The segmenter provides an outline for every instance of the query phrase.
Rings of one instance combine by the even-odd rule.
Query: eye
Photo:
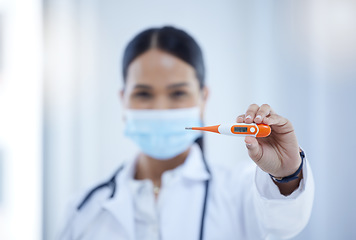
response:
[[[135,98],[145,98],[143,99],[151,98],[152,96],[152,94],[150,92],[146,91],[139,91],[133,94]]]
[[[183,97],[187,95],[187,92],[182,90],[175,90],[177,91],[174,91],[169,95],[173,98],[179,98]]]

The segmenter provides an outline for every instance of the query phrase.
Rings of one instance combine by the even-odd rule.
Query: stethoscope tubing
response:
[[[78,205],[76,209],[77,210],[72,217],[70,221],[72,223],[76,215],[76,213],[79,213],[85,206],[96,192],[101,189],[107,187],[111,188],[111,193],[109,197],[109,198],[113,198],[115,196],[117,189],[116,178],[119,173],[123,170],[124,166],[125,165],[121,165],[115,172],[113,176],[111,177],[109,181],[100,184],[91,190],[83,199]],[[207,179],[204,184],[205,186],[205,192],[203,200],[203,205],[201,217],[199,240],[203,240],[206,214],[208,195],[209,187],[210,183],[210,179]],[[210,169],[203,153],[203,162],[207,172],[211,175]]]

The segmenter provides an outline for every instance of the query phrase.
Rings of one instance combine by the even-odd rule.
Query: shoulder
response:
[[[116,182],[120,173],[121,173],[123,169],[126,164],[125,163],[119,165],[115,170],[97,182],[86,188],[79,191],[72,196],[70,198],[67,205],[67,210],[73,212],[81,211],[90,206],[97,205],[103,201],[111,197],[115,194],[116,188]]]
[[[64,239],[71,234],[76,234],[73,231],[77,232],[79,228],[79,230],[89,222],[99,212],[101,208],[103,203],[112,197],[115,192],[116,186],[116,181],[117,177],[123,168],[123,165],[120,165],[120,167],[103,180],[86,189],[81,191],[70,197],[69,201],[67,201],[64,218],[62,224],[62,228],[60,234],[60,239]]]

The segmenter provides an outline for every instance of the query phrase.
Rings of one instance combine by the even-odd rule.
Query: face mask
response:
[[[144,153],[153,158],[161,160],[166,160],[176,156],[188,149],[201,134],[199,131],[189,131],[185,130],[185,127],[196,126],[202,126],[202,123],[200,119],[200,110],[197,106],[193,108],[186,108],[162,110],[134,110],[130,109],[126,110],[126,124],[125,135],[132,139]]]

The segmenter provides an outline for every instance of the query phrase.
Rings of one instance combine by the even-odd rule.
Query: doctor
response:
[[[306,226],[311,213],[314,191],[314,185],[311,170],[303,152],[299,147],[293,127],[290,121],[274,112],[269,105],[250,105],[245,113],[238,116],[236,121],[240,123],[264,123],[271,126],[273,132],[266,138],[245,137],[245,141],[250,161],[246,164],[241,164],[235,169],[222,169],[213,165],[220,159],[205,159],[202,147],[202,137],[199,132],[183,130],[187,126],[202,125],[203,116],[208,93],[204,80],[205,71],[201,49],[192,37],[183,31],[172,27],[165,27],[145,30],[132,39],[125,50],[123,61],[123,71],[124,87],[120,94],[125,112],[124,117],[126,126],[125,134],[137,144],[141,151],[136,158],[119,167],[108,180],[83,194],[72,204],[70,213],[61,233],[59,239],[127,239],[152,240],[245,239],[265,239],[270,237],[289,238],[295,236]]]

